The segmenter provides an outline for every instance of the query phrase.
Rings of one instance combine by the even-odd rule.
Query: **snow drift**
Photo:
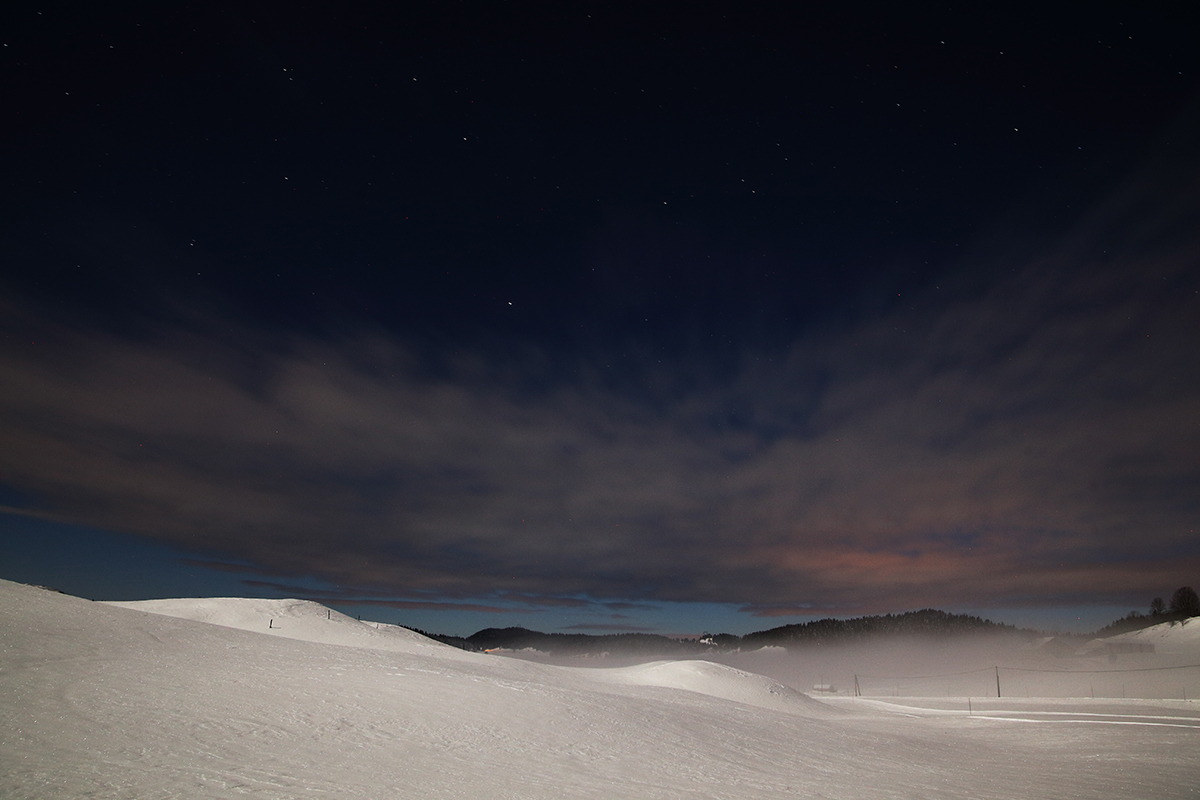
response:
[[[1084,717],[1073,704],[1040,717],[1019,708],[973,717],[948,705],[936,715],[918,703],[883,705],[843,699],[840,713],[752,673],[700,662],[659,663],[615,670],[560,667],[454,650],[405,631],[351,620],[298,601],[200,600],[124,605],[96,603],[0,580],[0,796],[30,798],[452,798],[481,796],[516,798],[1015,798],[1186,797],[1193,793],[1200,721],[1193,705],[1179,701],[1105,708],[1105,716]]]
[[[108,605],[303,641],[397,652],[435,652],[442,657],[453,657],[457,651],[403,627],[373,622],[364,623],[314,602],[294,599],[201,598],[197,599],[170,599],[122,602],[109,600]]]

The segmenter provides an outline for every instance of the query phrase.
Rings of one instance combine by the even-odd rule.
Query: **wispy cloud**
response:
[[[612,632],[625,633],[633,633],[650,632],[654,630],[653,628],[642,627],[630,625],[612,624],[576,624],[560,628],[560,630],[588,630]]]
[[[368,606],[410,610],[447,611],[505,614],[512,613],[512,609],[502,607],[478,604],[428,601],[417,601],[371,598],[362,599],[346,598],[339,595],[332,596],[308,593],[298,594],[299,598],[322,604],[333,604],[338,603],[359,606]]]
[[[179,562],[183,564],[221,572],[244,574],[261,574],[263,570],[252,565],[204,559],[180,558]],[[275,584],[267,582],[252,580],[243,581],[250,585],[259,584],[266,586],[281,586],[281,584]]]
[[[194,323],[134,339],[32,316],[11,307],[0,357],[0,480],[45,500],[35,514],[141,534],[217,554],[208,568],[316,578],[347,588],[359,601],[414,609],[486,597],[531,608],[656,600],[733,602],[757,616],[807,613],[806,608],[869,612],[934,605],[1038,604],[1061,598],[1117,599],[1170,589],[1200,569],[1196,530],[1200,508],[1200,292],[1196,237],[1164,235],[1132,201],[1103,209],[1076,237],[979,291],[946,284],[897,301],[892,309],[801,337],[782,355],[743,350],[738,368],[708,379],[701,360],[627,365],[623,382],[605,378],[604,355],[582,354],[570,371],[555,368],[532,346],[500,361],[462,350],[443,353],[436,371],[405,341],[377,329],[321,339]],[[1175,216],[1193,197],[1170,201]],[[454,607],[500,611],[479,603]]]
[[[265,589],[285,596],[308,600],[324,604],[347,606],[369,606],[413,610],[460,611],[491,613],[511,613],[512,609],[490,605],[423,600],[401,599],[394,596],[379,596],[386,593],[374,592],[367,590],[317,590],[299,585],[249,579],[241,582],[247,586],[260,590]]]

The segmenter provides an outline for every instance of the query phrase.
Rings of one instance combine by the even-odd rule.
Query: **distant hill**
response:
[[[825,619],[784,626],[740,636],[729,634],[706,634],[696,639],[678,639],[658,635],[631,633],[601,635],[544,633],[519,627],[485,629],[455,643],[470,649],[488,650],[495,649],[518,650],[528,649],[563,655],[644,655],[684,655],[769,646],[793,647],[826,642],[851,642],[882,635],[912,634],[948,636],[978,633],[1005,633],[1030,635],[1034,633],[969,615],[959,615],[933,609],[926,609],[897,615],[867,616],[847,620]]]
[[[1169,622],[1179,622],[1189,619],[1191,615],[1180,612],[1166,612],[1148,615],[1133,611],[1125,617],[1118,619],[1099,629],[1090,635],[1099,638],[1105,638],[1143,629]]]
[[[1093,645],[1100,645],[1100,652],[1155,652],[1161,654],[1186,654],[1192,663],[1196,663],[1195,659],[1200,658],[1200,616],[1190,617],[1183,615],[1159,614],[1146,617],[1158,621],[1149,626],[1110,637],[1099,637],[1093,640]]]
[[[788,625],[748,634],[740,638],[742,646],[786,646],[816,643],[854,641],[880,635],[906,635],[949,636],[980,633],[1004,633],[1034,635],[1033,631],[1022,631],[1014,626],[994,622],[974,616],[950,613],[934,609],[926,609],[894,615],[867,616],[844,620],[830,618]]]
[[[466,642],[474,648],[485,650],[497,649],[520,650],[529,648],[543,652],[568,655],[599,655],[604,653],[628,655],[649,654],[683,654],[700,652],[708,649],[696,640],[676,639],[659,635],[636,633],[626,633],[602,635],[545,633],[519,627],[499,628],[487,628],[467,637]]]

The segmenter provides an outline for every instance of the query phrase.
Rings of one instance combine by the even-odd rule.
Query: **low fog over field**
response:
[[[932,667],[946,673],[1004,659],[1079,667],[1167,667],[1198,661],[1200,623],[1160,626],[1135,635],[1156,645],[1154,654],[1060,656],[1009,649],[1000,641],[977,641],[961,648],[895,641],[872,647],[725,654],[718,660],[695,659],[614,666],[563,666],[448,648],[406,629],[351,619],[309,601],[225,599],[100,603],[0,580],[0,796],[52,798],[274,797],[742,798],[819,797],[1192,797],[1200,742],[1200,711],[1193,700],[1132,698],[1165,696],[1169,680],[1195,687],[1197,668],[1124,673],[1129,698],[1100,699],[985,698],[995,673],[968,686],[943,677],[899,688],[865,681],[866,670],[895,675]],[[798,692],[814,679],[837,685],[859,670],[864,697]],[[1062,676],[1031,672],[1024,686],[1034,695]],[[975,697],[945,696],[963,688]]]
[[[892,638],[875,643],[825,647],[815,646],[789,652],[772,649],[717,657],[723,663],[758,672],[809,690],[818,684],[831,685],[835,691],[851,692],[856,675],[862,695],[891,695],[996,697],[998,669],[1002,697],[1089,697],[1194,698],[1200,695],[1200,668],[1162,670],[1164,666],[1196,665],[1198,636],[1194,636],[1191,653],[1131,653],[1113,657],[1105,646],[1090,645],[1085,638],[1017,643],[1012,637],[987,637],[941,640]],[[1188,634],[1200,634],[1200,623],[1192,623]],[[1155,671],[1120,671],[1148,668]]]
[[[855,695],[856,678],[860,696],[997,697],[998,688],[1003,699],[1017,697],[1187,699],[1200,698],[1200,621],[1159,625],[1163,630],[1139,632],[1097,641],[1084,636],[1040,637],[999,634],[955,637],[881,636],[865,642],[800,645],[791,649],[773,646],[729,652],[715,650],[701,658],[767,676],[802,691],[824,695]],[[585,664],[628,664],[646,662],[650,657],[564,657],[528,649],[504,654],[541,663],[574,666]],[[1133,642],[1154,643],[1145,653],[1123,645]]]

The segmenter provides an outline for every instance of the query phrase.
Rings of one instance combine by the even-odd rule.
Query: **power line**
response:
[[[1112,669],[1084,670],[1060,670],[1013,667],[1000,667],[1000,669],[1019,671],[1062,674],[1107,673],[1122,673],[1199,668],[1200,664],[1171,666],[1140,668]]]
[[[966,675],[989,671],[993,669],[991,667],[965,671],[932,675],[910,676],[878,676],[859,674],[859,677],[880,680],[913,679],[928,679]]]

